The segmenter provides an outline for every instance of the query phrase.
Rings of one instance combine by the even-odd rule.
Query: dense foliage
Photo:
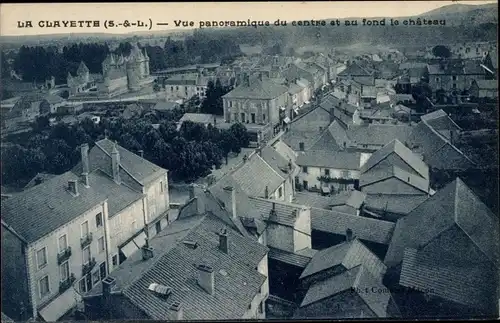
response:
[[[117,141],[121,146],[136,153],[143,149],[145,158],[158,165],[170,170],[170,177],[175,180],[191,181],[209,174],[213,167],[220,167],[224,158],[232,151],[238,153],[249,143],[249,137],[245,127],[241,124],[234,124],[229,130],[220,130],[211,126],[206,127],[190,122],[184,122],[181,128],[177,131],[177,121],[183,113],[181,111],[161,120],[151,112],[145,112],[141,117],[129,120],[113,117],[103,117],[98,125],[89,119],[85,119],[74,125],[59,123],[51,127],[47,117],[40,117],[32,124],[32,131],[7,139],[14,144],[2,146],[2,178],[4,184],[21,185],[40,172],[60,174],[72,168],[80,160],[79,147],[82,143],[88,143],[92,146],[94,142],[104,138],[106,134],[109,139]],[[159,123],[158,130],[153,127],[155,122]]]

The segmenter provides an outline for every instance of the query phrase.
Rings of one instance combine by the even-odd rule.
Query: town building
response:
[[[375,76],[373,71],[370,70],[363,66],[359,62],[353,61],[349,62],[345,70],[337,74],[337,82],[344,80],[353,80],[359,82],[363,84],[367,84],[374,85]]]
[[[469,93],[471,97],[479,98],[483,98],[498,99],[498,84],[497,80],[473,80],[470,88]]]
[[[428,65],[429,84],[433,91],[442,90],[449,92],[454,92],[452,91],[460,92],[469,89],[474,79],[475,80],[484,80],[486,76],[485,70],[480,66],[480,62],[472,60],[459,60],[455,61],[443,61],[437,64]]]
[[[87,92],[92,89],[95,89],[96,83],[88,68],[82,60],[76,72],[76,74],[74,77],[69,71],[67,77],[67,85],[69,89],[69,95],[77,95],[81,93]]]
[[[86,287],[91,287],[107,275],[109,266],[109,238],[108,197],[102,194],[92,186],[86,186],[77,175],[71,172],[66,172],[7,199],[2,202],[2,309],[16,320],[24,320],[41,317],[44,321],[56,321],[75,306],[80,297],[72,286],[77,282]]]
[[[217,115],[198,113],[185,113],[177,123],[177,130],[181,129],[183,123],[186,122],[191,122],[193,123],[202,125],[206,127],[210,124],[210,125],[215,126],[217,125]]]
[[[188,74],[179,74],[173,75],[164,81],[166,99],[172,101],[181,100],[185,101],[190,99],[194,97],[201,99],[205,98],[208,85],[209,81],[216,81],[209,77],[204,75],[200,73],[192,73]]]

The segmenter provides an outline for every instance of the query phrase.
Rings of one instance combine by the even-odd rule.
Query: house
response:
[[[281,73],[286,80],[291,81],[298,79],[304,78],[308,81],[310,86],[311,92],[318,90],[328,82],[327,77],[327,72],[326,68],[315,63],[307,62],[293,62],[286,70]]]
[[[337,83],[341,80],[352,80],[366,84],[370,84],[374,85],[374,81],[375,77],[373,72],[360,65],[360,62],[349,62],[345,70],[337,74]]]
[[[166,113],[180,107],[180,104],[176,102],[170,101],[161,101],[154,104],[155,105],[151,108],[161,114]]]
[[[471,87],[470,86],[469,92],[472,97],[481,98],[488,98],[497,99],[498,97],[498,85],[497,80],[473,80]]]
[[[353,104],[349,99],[345,100],[340,99],[333,94],[329,94],[321,100],[320,107],[332,114],[332,118],[337,120],[341,122],[346,126],[354,124],[360,124],[359,113],[358,107],[359,103]],[[361,98],[361,89],[358,89],[354,95],[356,98]],[[351,92],[347,95],[350,96]],[[354,100],[358,102],[358,99]],[[354,82],[351,82],[352,85]]]
[[[108,224],[110,231],[108,242],[109,250],[108,260],[110,272],[127,258],[131,253],[147,243],[148,239],[159,233],[170,222],[169,215],[168,171],[155,165],[136,154],[127,150],[108,139],[104,139],[97,142],[90,152],[85,144],[81,148],[81,161],[73,169],[73,173],[84,178],[88,186],[93,187],[102,195],[109,197],[109,220]],[[85,288],[82,292],[86,292],[89,288]]]
[[[498,60],[497,51],[495,50],[493,51],[488,51],[488,52],[485,56],[482,61],[481,67],[485,70],[486,74],[486,79],[496,79],[496,78],[498,74]]]
[[[177,130],[179,130],[184,122],[188,121],[193,123],[200,124],[206,127],[210,124],[213,126],[216,126],[216,116],[211,114],[193,113],[185,113],[177,123]]]
[[[382,278],[386,270],[385,265],[361,242],[357,239],[347,238],[352,239],[338,245],[317,252],[303,272],[300,278],[304,296],[298,308],[295,312],[294,318],[339,318],[343,319],[350,318],[371,317],[375,318],[386,317],[398,317],[398,311],[390,292],[382,283]]]
[[[433,65],[428,65],[429,83],[430,86],[434,91],[442,89],[448,92],[468,90],[471,85],[473,80],[483,80],[487,77],[484,69],[480,66],[480,62],[472,60],[463,61],[462,59],[457,61],[443,62]]]
[[[40,184],[47,180],[48,180],[56,176],[57,175],[46,173],[39,173],[29,181],[24,187],[24,189],[28,189],[35,186]]]
[[[284,201],[291,201],[294,193],[293,186],[293,180],[291,179],[292,169],[292,164],[278,154],[273,148],[269,147],[247,158],[240,167],[236,168],[230,175],[234,180],[248,196],[266,198]],[[269,156],[273,156],[277,159],[274,160]],[[261,174],[258,176],[254,175]]]
[[[56,95],[49,94],[44,97],[44,98],[40,104],[40,114],[53,114],[57,113],[59,108],[65,105],[65,100],[62,98]]]
[[[173,75],[164,81],[166,96],[167,100],[179,100],[177,99],[187,100],[195,96],[202,100],[205,97],[208,84],[211,78],[200,73],[189,73],[187,74],[181,74]]]
[[[294,197],[294,203],[307,206],[353,215],[360,215],[360,210],[366,197],[364,193],[354,190],[349,190],[345,191],[341,191],[336,194],[324,196],[312,193],[304,192],[297,192]]]
[[[151,240],[151,246],[134,253],[130,260],[126,261],[103,281],[99,287],[85,298],[86,312],[94,319],[136,319],[181,320],[235,319],[246,318],[261,319],[265,317],[265,302],[269,294],[267,262],[268,249],[253,239],[242,234],[229,224],[231,217],[208,192],[200,192],[180,210],[179,217],[159,235]]]
[[[301,168],[301,170],[295,180],[297,185],[298,183],[304,190],[315,189],[329,195],[331,190],[338,191],[351,189],[355,187],[360,174],[361,160],[361,154],[356,152],[338,151],[319,151],[307,150],[309,151],[299,152],[295,163]]]
[[[79,297],[72,285],[77,281],[86,286],[92,286],[107,275],[109,263],[108,197],[99,193],[93,186],[86,186],[77,175],[71,172],[66,172],[2,201],[2,308],[8,315],[16,320],[41,317],[44,321],[55,321],[75,306]]]
[[[229,123],[240,122],[246,124],[271,124],[274,130],[280,129],[286,117],[290,115],[290,109],[288,93],[288,87],[277,84],[268,78],[260,74],[259,76],[253,76],[245,75],[241,84],[231,91],[223,96],[224,116],[225,122]]]
[[[443,110],[438,110],[431,113],[421,116],[421,121],[412,130],[411,134],[406,141],[411,150],[423,156],[423,161],[432,168],[451,170],[468,169],[475,167],[476,163],[455,146],[457,138],[461,129]]]
[[[326,70],[326,77],[327,77],[326,81],[328,82],[332,80],[335,80],[337,75],[337,67],[335,64],[334,60],[327,56],[322,53],[317,53],[317,54],[309,58],[304,60],[304,62],[309,63],[314,63],[320,66]]]
[[[40,104],[44,101],[44,96],[39,93],[34,94],[26,95],[20,98],[22,99],[17,101],[11,109],[6,117],[14,119],[21,121],[32,121],[40,115]]]
[[[423,203],[406,216],[398,220],[384,263],[390,268],[402,263],[399,281],[400,285],[426,292],[430,297],[456,304],[460,307],[478,309],[484,315],[497,315],[498,298],[496,294],[498,283],[498,270],[500,255],[498,222],[496,217],[465,184],[461,179],[457,178]]]

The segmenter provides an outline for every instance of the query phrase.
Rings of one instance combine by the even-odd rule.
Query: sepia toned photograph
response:
[[[1,227],[1,322],[110,321],[337,320],[498,319],[500,315],[500,254],[498,150],[498,3],[494,1],[406,1],[111,3],[9,3],[0,5]]]

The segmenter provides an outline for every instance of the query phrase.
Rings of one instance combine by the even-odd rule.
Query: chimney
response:
[[[228,187],[224,187],[224,191],[225,191],[231,195],[231,207],[232,217],[233,219],[237,219],[237,208],[236,193],[235,189],[233,187],[227,186]]]
[[[353,231],[349,228],[347,228],[346,233],[346,241],[349,242],[353,240]]]
[[[111,152],[112,158],[112,169],[113,179],[116,183],[120,183],[119,166],[120,168],[120,157],[116,144],[116,142],[113,147],[112,154]]]
[[[304,143],[303,142],[299,142],[299,149],[300,151],[304,151]]]
[[[74,196],[78,196],[79,195],[78,188],[78,181],[74,180],[69,180],[68,183],[68,189]]]
[[[142,258],[143,260],[147,260],[153,258],[154,254],[153,252],[153,248],[147,246],[147,244],[141,248],[142,254]]]
[[[197,266],[198,272],[198,277],[197,281],[199,286],[205,290],[208,294],[213,295],[214,293],[214,275],[213,268],[209,266],[205,265],[199,265]]]
[[[140,156],[142,157],[140,158],[144,158],[144,149],[143,151],[142,149],[138,151]]]
[[[244,164],[245,162],[246,164],[247,159],[248,161],[248,156],[245,154],[242,159]]]
[[[175,301],[171,304],[170,309],[174,314],[173,319],[176,320],[183,320],[183,308],[181,303],[177,301]]]
[[[84,144],[79,148],[81,148],[81,152],[82,170],[82,178],[85,186],[89,188],[89,176],[88,178],[89,172],[89,159],[88,152],[89,148],[88,144]]]
[[[108,276],[102,280],[102,292],[104,297],[109,297],[111,294],[111,292],[116,283],[116,280],[112,277]]]
[[[218,234],[219,236],[219,249],[223,252],[227,254],[228,252],[228,240],[227,231],[226,229],[222,229],[220,233]]]
[[[264,196],[266,199],[269,198],[269,193],[268,186],[265,186]]]

